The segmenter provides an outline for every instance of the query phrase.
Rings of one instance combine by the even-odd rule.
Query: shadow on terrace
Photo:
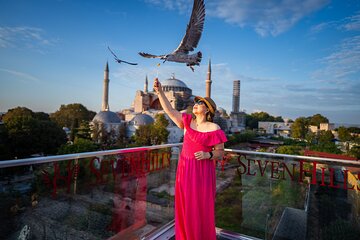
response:
[[[4,161],[0,161],[0,234],[3,239],[174,239],[174,182],[178,156],[181,148],[181,144],[168,144],[166,145],[124,149]],[[217,181],[216,220],[218,239],[360,239],[360,163],[356,161],[266,153],[226,149],[225,159],[217,164]]]

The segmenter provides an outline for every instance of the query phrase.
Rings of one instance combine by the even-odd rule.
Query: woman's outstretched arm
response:
[[[184,128],[182,117],[181,113],[172,107],[169,101],[166,97],[163,91],[160,83],[158,80],[158,78],[155,78],[154,85],[154,89],[158,96],[160,101],[160,103],[165,112],[171,119],[179,128]]]

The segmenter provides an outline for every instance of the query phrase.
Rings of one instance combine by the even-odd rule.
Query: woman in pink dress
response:
[[[215,160],[221,160],[223,156],[224,144],[227,140],[225,135],[218,125],[212,122],[216,109],[216,105],[212,99],[208,97],[195,97],[195,103],[193,109],[194,119],[191,114],[181,113],[173,108],[168,100],[165,96],[157,77],[154,82],[154,89],[158,96],[163,109],[178,127],[184,129],[184,139],[182,151],[179,159],[176,176],[175,189],[175,236],[176,240],[216,240],[215,223],[215,215],[214,211],[216,188]]]

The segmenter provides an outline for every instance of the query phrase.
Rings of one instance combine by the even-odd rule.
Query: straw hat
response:
[[[211,98],[207,97],[196,96],[194,100],[194,102],[201,101],[203,101],[209,110],[211,115],[214,116],[215,114],[216,109],[216,105],[214,101]]]

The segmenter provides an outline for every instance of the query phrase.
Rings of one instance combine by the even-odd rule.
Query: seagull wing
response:
[[[154,55],[142,52],[139,52],[139,55],[146,58],[160,58],[160,59],[166,56],[164,55]]]
[[[108,45],[108,50],[111,52],[114,57],[116,61],[121,61],[120,58],[119,60],[115,53],[111,50],[109,46]]]
[[[108,45],[108,50],[111,52],[115,59],[118,63],[123,63],[121,62],[126,63],[132,65],[137,65],[137,63],[132,63],[122,60],[119,59],[116,55],[110,48]]]
[[[204,0],[194,0],[194,2],[192,12],[189,23],[187,26],[186,33],[177,49],[173,53],[182,52],[187,53],[194,50],[197,46],[201,36],[203,29],[205,18],[205,7]]]
[[[119,61],[132,65],[137,65],[137,63],[133,63],[122,60]]]

